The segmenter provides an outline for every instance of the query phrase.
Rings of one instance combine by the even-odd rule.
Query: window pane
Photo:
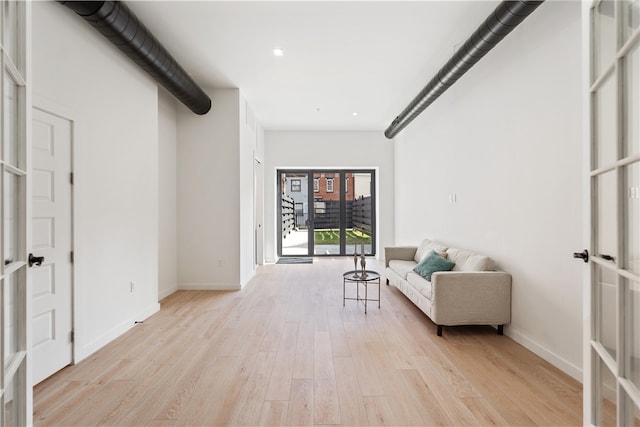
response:
[[[282,173],[280,178],[282,195],[281,204],[281,230],[282,235],[281,244],[281,249],[282,255],[308,255],[308,228],[309,224],[308,205],[308,177],[306,173]]]
[[[18,273],[13,273],[2,281],[4,296],[4,308],[3,306],[5,327],[4,335],[5,347],[5,355],[4,359],[5,367],[9,364],[18,350],[18,309],[19,298],[18,287]]]
[[[351,194],[353,199],[353,212],[352,217],[353,225],[353,229],[358,239],[364,246],[364,250],[365,254],[372,254],[372,229],[373,225],[372,204],[372,194],[371,190],[372,180],[372,173],[353,173],[352,176],[353,187],[348,195]],[[357,252],[361,253],[360,247]]]
[[[640,389],[640,284],[636,282],[626,281],[627,285],[627,295],[625,296],[626,312],[626,325],[627,351],[626,360],[628,376],[627,378],[635,384],[636,388]]]
[[[640,274],[640,163],[635,163],[625,168],[626,169],[625,226],[626,231],[624,234],[626,240],[625,247],[626,252],[625,257],[624,268],[637,274]]]
[[[640,104],[640,50],[637,45],[625,58],[624,67],[624,81],[626,88],[622,93],[625,105],[624,123],[625,141],[625,156],[630,156],[640,152],[640,134],[639,130]]]
[[[4,78],[4,137],[3,158],[9,163],[14,166],[19,167],[18,160],[19,132],[19,122],[18,118],[19,112],[18,86],[5,71]]]
[[[18,400],[20,395],[17,386],[18,383],[15,377],[8,382],[3,398],[4,414],[4,426],[18,426],[18,410],[17,406]],[[20,369],[19,371],[17,375],[20,375]]]
[[[18,51],[20,29],[18,25],[19,1],[3,1],[4,15],[4,34],[3,45],[7,54],[13,63],[22,73],[23,67],[19,60],[19,49]]]
[[[314,255],[340,255],[340,249],[341,231],[340,184],[341,182],[338,174],[331,172],[314,173],[314,183],[317,178],[319,182],[319,191],[314,193]]]
[[[596,338],[606,349],[611,356],[615,359],[617,353],[616,349],[617,327],[616,320],[617,316],[616,275],[614,271],[596,264],[596,276],[597,280],[596,284],[597,288],[596,302],[597,306],[596,313]]]
[[[626,401],[627,415],[628,421],[627,425],[635,427],[640,427],[640,409],[628,395],[625,396]]]
[[[599,419],[596,425],[605,426],[617,426],[617,406],[616,402],[617,390],[617,384],[615,378],[606,365],[601,360],[599,364],[598,374],[599,398],[598,396],[599,412]]]
[[[18,260],[19,253],[18,250],[18,229],[19,225],[18,208],[18,194],[19,189],[18,186],[19,178],[15,175],[11,173],[5,172],[4,175],[4,262],[7,265]]]
[[[594,134],[594,169],[610,165],[617,160],[616,125],[616,103],[615,80],[612,75],[608,77],[605,83],[593,94]]]
[[[627,41],[632,33],[639,27],[640,23],[640,2],[637,0],[623,0],[622,5],[623,17],[623,21],[622,25],[623,29],[623,43]]]
[[[614,0],[607,0],[599,3],[593,11],[594,28],[593,37],[594,74],[593,78],[594,82],[614,61],[616,49],[616,38],[614,9],[615,4]]]
[[[596,177],[596,193],[595,197],[596,207],[596,223],[597,227],[596,244],[596,256],[609,256],[615,258],[617,257],[616,220],[616,193],[617,189],[615,172],[612,171]]]

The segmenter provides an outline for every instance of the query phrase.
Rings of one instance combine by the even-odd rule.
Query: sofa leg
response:
[[[437,336],[442,336],[442,332],[443,328],[442,325],[437,325]]]
[[[389,286],[389,279],[386,279],[386,285]]]
[[[502,335],[504,334],[503,327],[505,325],[498,325],[497,329],[497,333],[498,335]]]

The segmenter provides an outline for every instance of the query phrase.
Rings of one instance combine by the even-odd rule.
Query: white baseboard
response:
[[[534,353],[547,361],[573,378],[581,383],[583,382],[583,373],[582,369],[537,343],[511,327],[505,325],[504,333],[512,339]]]
[[[235,284],[213,283],[179,283],[178,286],[178,290],[212,290],[221,291],[236,290],[240,290],[241,288],[240,284]]]
[[[76,348],[74,352],[74,365],[97,351],[135,326],[135,321],[143,321],[160,310],[160,303],[155,303],[114,327],[94,340],[84,345],[78,345],[78,340],[76,340]]]

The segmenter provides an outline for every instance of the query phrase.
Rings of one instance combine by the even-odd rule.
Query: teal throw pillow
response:
[[[426,279],[427,281],[431,281],[431,277],[433,273],[440,271],[450,271],[455,265],[455,263],[439,255],[432,250],[414,269],[415,272]]]

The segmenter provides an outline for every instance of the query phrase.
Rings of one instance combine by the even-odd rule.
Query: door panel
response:
[[[313,173],[313,233],[314,255],[340,255],[341,231],[341,213],[342,209],[341,192],[341,173],[332,171],[313,172]]]
[[[624,174],[626,181],[626,185],[624,221],[624,227],[628,232],[625,251],[624,267],[635,274],[640,275],[640,163],[635,163],[625,168]]]
[[[375,210],[373,193],[373,174],[369,172],[352,172],[351,175],[353,182],[353,205],[351,218],[352,222],[353,241],[357,246],[357,254],[364,252],[365,256],[374,254],[374,238]]]
[[[585,360],[585,424],[604,425],[640,425],[640,329],[639,264],[640,166],[637,150],[640,146],[639,121],[640,90],[638,70],[640,39],[637,2],[604,0],[595,2],[590,10],[591,17],[590,36],[592,42],[590,55],[591,85],[589,89],[590,111],[590,186],[591,219],[589,225],[592,255],[589,294],[591,327],[585,341],[588,356]]]
[[[72,322],[71,201],[71,125],[69,121],[34,108],[33,117],[33,136],[32,249],[35,256],[44,256],[44,261],[41,266],[33,266],[31,273],[33,288],[33,319],[34,383],[37,383],[72,362],[72,344],[71,340]]]
[[[629,315],[626,321],[626,325],[627,335],[626,339],[630,350],[626,356],[626,369],[629,373],[629,378],[636,388],[640,391],[640,282],[627,281],[627,295],[624,297],[627,302],[629,310]]]
[[[279,180],[279,188],[281,219],[281,256],[307,256],[309,253],[309,212],[308,208],[309,184],[308,174],[305,172],[281,172]]]
[[[629,156],[640,153],[640,120],[636,119],[640,116],[640,99],[637,95],[640,91],[640,47],[636,46],[630,52],[625,59],[623,73],[627,88],[622,94],[624,103],[625,121],[624,129],[625,135],[625,155]]]
[[[0,157],[1,197],[0,222],[1,248],[3,263],[0,263],[0,322],[2,326],[0,330],[0,358],[4,363],[0,365],[0,424],[9,426],[18,425],[32,425],[31,373],[30,354],[30,309],[25,257],[30,226],[28,221],[29,205],[26,200],[27,186],[29,182],[29,165],[25,154],[30,148],[28,115],[31,100],[27,77],[30,57],[27,41],[27,30],[30,26],[30,2],[4,0],[0,4],[0,66],[3,75],[0,81],[0,91],[2,98],[0,105],[1,138]]]

